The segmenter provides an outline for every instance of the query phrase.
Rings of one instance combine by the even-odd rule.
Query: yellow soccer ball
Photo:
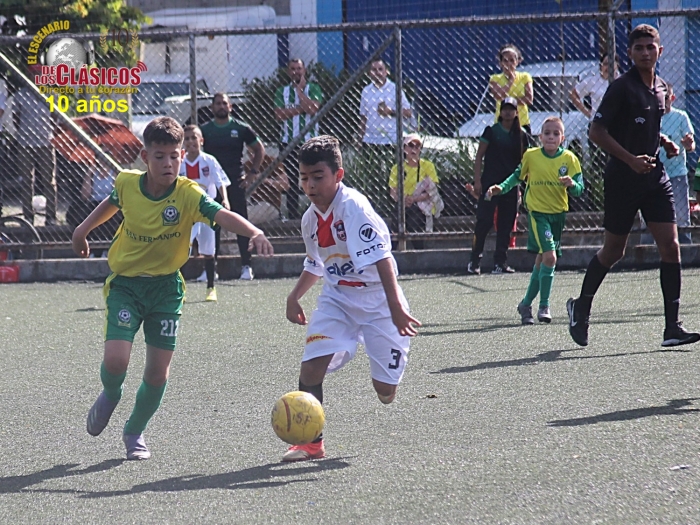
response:
[[[272,427],[279,438],[292,445],[303,445],[312,442],[321,435],[325,422],[325,415],[321,403],[310,393],[298,391],[294,391],[286,394],[277,400],[273,408],[271,416]]]

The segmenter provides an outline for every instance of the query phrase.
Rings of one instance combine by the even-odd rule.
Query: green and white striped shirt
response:
[[[288,119],[282,122],[281,131],[281,142],[286,144],[292,141],[306,125],[313,116],[305,113]],[[275,108],[293,108],[301,105],[296,91],[293,86],[288,85],[283,87],[278,88],[275,98]],[[324,99],[320,88],[316,83],[307,83],[303,91],[310,99],[320,102]],[[304,140],[308,140],[313,137],[318,135],[318,124],[305,135]]]

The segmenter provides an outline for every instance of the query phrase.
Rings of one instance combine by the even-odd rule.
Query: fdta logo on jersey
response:
[[[355,268],[353,263],[350,261],[339,266],[337,263],[327,266],[326,270],[330,275],[344,276],[350,273],[355,273]],[[361,270],[357,274],[361,274],[364,272]]]
[[[179,224],[180,214],[178,210],[175,206],[169,205],[164,210],[162,214],[163,222],[163,226],[171,226]]]

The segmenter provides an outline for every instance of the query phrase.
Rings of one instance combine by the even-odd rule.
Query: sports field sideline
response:
[[[164,402],[145,434],[154,458],[144,462],[125,462],[120,429],[132,407],[143,364],[144,346],[139,333],[122,401],[105,433],[94,439],[85,432],[85,415],[101,387],[99,379],[103,306],[100,283],[13,284],[0,286],[0,400],[0,523],[278,523],[282,524],[409,523],[697,523],[700,517],[700,344],[663,350],[660,345],[663,326],[658,270],[609,274],[594,302],[590,346],[580,349],[568,338],[564,301],[578,291],[584,274],[557,272],[553,294],[553,325],[520,326],[516,306],[527,285],[528,274],[493,276],[403,276],[401,282],[414,314],[425,324],[412,345],[407,371],[394,405],[382,406],[371,388],[367,359],[363,354],[324,382],[327,459],[295,465],[278,462],[286,447],[273,433],[268,419],[275,398],[296,387],[305,329],[285,321],[284,304],[294,279],[219,282],[219,304],[204,303],[204,284],[190,282],[173,369]],[[681,315],[688,329],[700,329],[700,270],[684,270]],[[313,293],[302,301],[309,314],[316,298]]]

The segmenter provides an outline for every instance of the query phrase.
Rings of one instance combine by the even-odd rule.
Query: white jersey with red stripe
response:
[[[231,182],[215,157],[204,152],[200,152],[199,156],[193,161],[189,161],[186,155],[181,164],[179,175],[195,181],[204,189],[211,198],[217,197],[217,189],[222,186],[229,186]]]
[[[312,274],[324,277],[324,284],[332,286],[348,286],[360,288],[381,283],[376,264],[380,260],[392,258],[390,234],[386,223],[375,211],[366,197],[357,191],[340,183],[337,193],[327,211],[323,213],[312,203],[302,217],[301,226],[307,254],[304,263],[304,270]],[[394,260],[394,271],[398,274],[396,264]]]

